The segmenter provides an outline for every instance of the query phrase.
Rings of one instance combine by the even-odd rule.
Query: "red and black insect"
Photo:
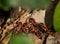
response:
[[[46,26],[42,23],[39,24],[35,22],[35,21],[32,17],[31,19],[30,17],[29,22],[25,22],[23,25],[21,22],[16,22],[18,25],[14,28],[14,32],[18,32],[16,33],[20,32],[29,33],[34,33],[37,37],[41,39],[42,38],[41,33],[45,33],[50,34],[51,33]]]

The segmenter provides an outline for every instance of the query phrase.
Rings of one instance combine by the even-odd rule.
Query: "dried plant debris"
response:
[[[7,19],[6,24],[0,29],[0,43],[6,44],[4,42],[6,37],[11,33],[12,34],[13,33],[14,34],[22,33],[22,32],[27,34],[31,33],[34,34],[37,38],[40,39],[42,42],[41,44],[43,44],[44,41],[46,37],[47,38],[47,41],[49,40],[49,37],[47,38],[47,36],[49,36],[49,35],[53,35],[54,33],[53,31],[47,28],[45,24],[44,17],[45,16],[45,12],[46,10],[39,10],[39,11],[35,10],[32,13],[30,13],[32,10],[31,10],[28,8],[28,9],[23,9],[20,7],[15,10],[14,10],[11,12],[11,16]],[[9,42],[8,38],[6,41]],[[10,38],[10,37],[9,37]],[[8,41],[7,40],[8,40]],[[47,42],[48,43],[48,42]]]
[[[45,23],[44,17],[45,19],[45,14],[46,10],[38,10],[40,11],[34,10],[31,17],[34,18],[37,23]]]
[[[60,42],[60,32],[56,32],[55,35],[56,33],[56,37],[59,42]]]

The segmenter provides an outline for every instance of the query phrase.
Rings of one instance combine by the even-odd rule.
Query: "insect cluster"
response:
[[[46,27],[46,25],[44,23],[37,23],[34,18],[31,18],[32,14],[30,13],[32,11],[28,9],[25,10],[22,10],[19,8],[19,13],[16,16],[13,15],[14,17],[11,17],[7,19],[6,24],[0,29],[0,41],[3,41],[4,39],[7,35],[12,32],[13,33],[17,34],[17,33],[20,33],[22,32],[28,34],[29,33],[35,34],[39,39],[42,39],[42,33],[51,34],[54,32]],[[15,18],[14,18],[15,17]]]

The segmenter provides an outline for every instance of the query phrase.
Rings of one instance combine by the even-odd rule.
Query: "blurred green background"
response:
[[[46,8],[50,2],[52,0],[0,0],[0,8],[2,8],[4,10],[9,10],[9,8],[14,7],[12,8],[17,7],[20,5],[24,7],[27,7],[33,9],[37,9]]]

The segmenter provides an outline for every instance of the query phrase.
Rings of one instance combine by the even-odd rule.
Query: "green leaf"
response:
[[[10,44],[34,44],[34,43],[33,39],[29,38],[26,34],[13,34],[11,39],[9,43]]]
[[[54,26],[55,30],[59,32],[60,30],[60,0],[56,7],[54,15]]]

